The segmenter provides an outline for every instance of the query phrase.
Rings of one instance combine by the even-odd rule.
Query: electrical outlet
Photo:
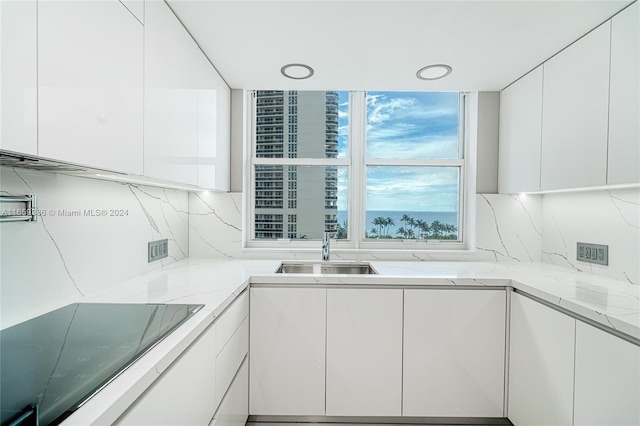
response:
[[[585,243],[577,242],[577,260],[585,262],[603,265],[608,265],[608,245],[602,245]]]
[[[152,262],[160,259],[168,257],[168,239],[161,240],[155,241],[148,243],[148,262]]]

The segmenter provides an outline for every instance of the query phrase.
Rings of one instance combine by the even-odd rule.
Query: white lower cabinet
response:
[[[245,426],[248,416],[249,375],[248,368],[248,361],[245,359],[232,384],[221,403],[214,417],[210,423],[210,426]]]
[[[234,376],[244,361],[248,353],[249,339],[249,321],[247,317],[243,323],[216,358],[215,365],[215,406],[219,405],[225,393],[231,384]]]
[[[250,310],[250,415],[325,415],[325,347],[326,325],[326,288],[252,288]]]
[[[617,337],[577,320],[576,335],[575,381],[575,415],[574,424],[582,426],[591,425],[609,426],[628,425],[640,425],[640,348]]]
[[[513,293],[511,299],[510,357],[509,380],[508,417],[516,426],[533,425],[572,425],[573,417],[574,356],[575,319],[561,313],[519,294]]]
[[[419,289],[404,291],[403,416],[480,417],[503,417],[504,393],[506,295],[504,290],[464,290]]]
[[[246,360],[248,353],[248,291],[236,299],[195,341],[178,359],[174,361],[134,404],[119,418],[117,424],[122,425],[141,426],[145,425],[198,426],[206,425],[217,419],[216,425],[244,425],[248,415],[248,368]]]
[[[206,331],[175,361],[119,420],[117,424],[134,426],[151,425],[172,425],[199,426],[208,424],[215,411],[214,400],[215,394],[214,359],[215,349],[215,324]]]
[[[402,403],[402,339],[403,289],[327,289],[327,331],[326,416],[400,416]]]

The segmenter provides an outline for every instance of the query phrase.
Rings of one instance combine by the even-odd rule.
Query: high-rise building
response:
[[[257,165],[255,172],[255,202],[254,209],[255,239],[318,239],[325,231],[334,234],[337,230],[337,211],[338,171],[336,167],[323,166]],[[333,91],[264,91],[256,91],[256,129],[255,158],[338,158],[338,93]]]

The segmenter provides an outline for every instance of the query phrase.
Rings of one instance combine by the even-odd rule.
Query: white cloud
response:
[[[412,167],[389,167],[377,166],[369,168],[367,176],[367,210],[374,210],[437,211],[457,211],[459,194],[458,181],[458,168]]]
[[[367,127],[367,150],[369,155],[380,158],[457,158],[458,116],[458,104],[457,93],[399,93],[375,92],[367,97],[368,114]]]

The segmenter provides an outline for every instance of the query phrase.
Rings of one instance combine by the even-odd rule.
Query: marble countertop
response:
[[[63,425],[112,424],[153,382],[215,319],[231,302],[251,284],[260,285],[282,284],[324,286],[350,285],[419,286],[510,286],[635,338],[640,338],[640,286],[580,272],[544,263],[526,263],[510,264],[479,262],[462,262],[374,261],[370,262],[379,274],[368,276],[334,276],[306,274],[274,274],[280,262],[275,260],[224,260],[191,258],[172,264],[160,270],[131,279],[88,296],[81,300],[87,302],[151,303],[181,303],[204,304],[203,308],[109,384],[66,420]]]

